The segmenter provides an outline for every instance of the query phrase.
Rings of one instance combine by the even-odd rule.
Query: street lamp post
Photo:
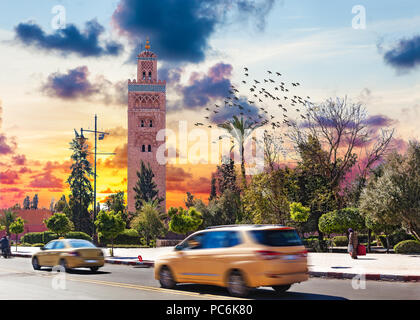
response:
[[[94,205],[93,227],[93,239],[96,245],[98,242],[96,231],[96,228],[94,223],[96,220],[97,211],[96,204],[96,193],[97,161],[97,155],[115,155],[115,153],[98,153],[97,150],[97,143],[98,139],[103,140],[105,136],[110,134],[106,132],[97,131],[97,116],[95,113],[95,129],[93,130],[88,130],[81,128],[81,135],[78,139],[84,139],[83,142],[87,139],[83,136],[83,132],[89,132],[94,133],[95,137],[94,156],[94,201],[93,199]],[[99,133],[99,138],[98,136]]]

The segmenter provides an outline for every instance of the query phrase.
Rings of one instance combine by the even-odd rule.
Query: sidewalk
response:
[[[348,253],[308,253],[308,264],[310,276],[317,277],[335,278],[344,279],[352,279],[356,276],[363,275],[369,280],[400,281],[415,281],[420,282],[420,254],[407,255],[395,254],[374,253],[361,256],[356,260],[352,260]],[[105,262],[113,264],[140,265],[147,267],[153,267],[155,260],[160,256],[172,251],[174,247],[161,247],[157,248],[114,248],[114,257],[110,257],[108,248],[102,248],[105,256]],[[32,257],[30,256],[40,248],[28,247],[18,247],[18,252],[15,252],[15,248],[12,248],[12,255],[22,257]],[[137,258],[140,254],[142,261]]]

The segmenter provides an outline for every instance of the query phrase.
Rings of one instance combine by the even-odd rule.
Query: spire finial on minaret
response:
[[[146,50],[150,50],[150,44],[149,37],[146,38],[146,43],[145,48]]]

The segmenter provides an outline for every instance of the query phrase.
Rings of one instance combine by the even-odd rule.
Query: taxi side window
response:
[[[64,249],[65,247],[64,243],[62,241],[58,241],[54,247],[55,250],[60,249]]]
[[[57,241],[52,241],[54,242],[50,242],[44,246],[44,249],[47,250],[51,250],[55,248]]]

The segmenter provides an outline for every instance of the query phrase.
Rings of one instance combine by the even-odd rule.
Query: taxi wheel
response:
[[[69,269],[65,260],[66,259],[61,259],[59,263],[59,265],[63,268],[65,272],[67,272],[71,269]]]
[[[159,281],[161,285],[161,287],[169,289],[173,289],[176,285],[176,283],[172,275],[172,273],[169,269],[169,268],[165,266],[161,268],[159,275]]]
[[[290,289],[291,285],[280,285],[276,286],[272,286],[272,288],[277,292],[275,293],[281,294],[285,292],[289,289]]]
[[[229,292],[232,296],[239,297],[245,297],[249,294],[250,288],[248,287],[244,278],[240,271],[236,270],[232,272],[231,272],[228,279],[228,284],[227,288]]]
[[[40,270],[41,268],[41,266],[40,266],[37,258],[35,256],[32,260],[32,265],[34,270]]]
[[[100,268],[96,266],[94,267],[90,267],[91,272],[97,272],[99,269]]]

